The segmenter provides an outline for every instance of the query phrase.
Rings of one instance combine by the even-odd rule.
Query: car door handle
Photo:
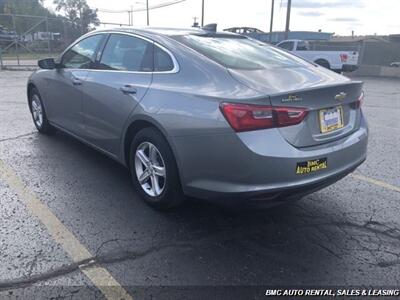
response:
[[[137,89],[134,86],[130,85],[125,85],[120,88],[120,90],[125,94],[135,94],[137,93]]]
[[[73,76],[71,79],[72,80],[72,84],[75,85],[82,85],[82,79]]]

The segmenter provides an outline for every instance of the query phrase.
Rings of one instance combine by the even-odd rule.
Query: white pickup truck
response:
[[[285,49],[307,60],[318,64],[322,66],[337,72],[349,72],[353,71],[357,69],[358,61],[358,51],[326,51],[320,50],[316,51],[312,51],[309,42],[302,40],[285,40],[277,44],[278,47]]]

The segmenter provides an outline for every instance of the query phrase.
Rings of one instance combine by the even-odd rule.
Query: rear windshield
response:
[[[191,48],[228,68],[235,69],[257,70],[274,68],[279,67],[294,67],[308,65],[305,61],[276,48],[260,42],[240,36],[236,37],[199,35],[185,35],[183,36],[174,36],[173,38]]]

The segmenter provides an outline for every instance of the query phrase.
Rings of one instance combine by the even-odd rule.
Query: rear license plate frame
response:
[[[321,133],[328,133],[344,127],[343,108],[342,106],[338,106],[330,108],[319,110],[319,124]],[[338,111],[339,114],[337,122],[335,124],[327,125],[326,124],[325,113],[329,111]]]

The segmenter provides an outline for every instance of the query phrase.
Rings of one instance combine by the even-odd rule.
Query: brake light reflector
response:
[[[234,103],[221,103],[220,106],[221,111],[232,128],[237,132],[256,130],[262,129],[282,127],[294,125],[301,123],[307,115],[307,110],[304,108],[280,107],[257,105]]]

